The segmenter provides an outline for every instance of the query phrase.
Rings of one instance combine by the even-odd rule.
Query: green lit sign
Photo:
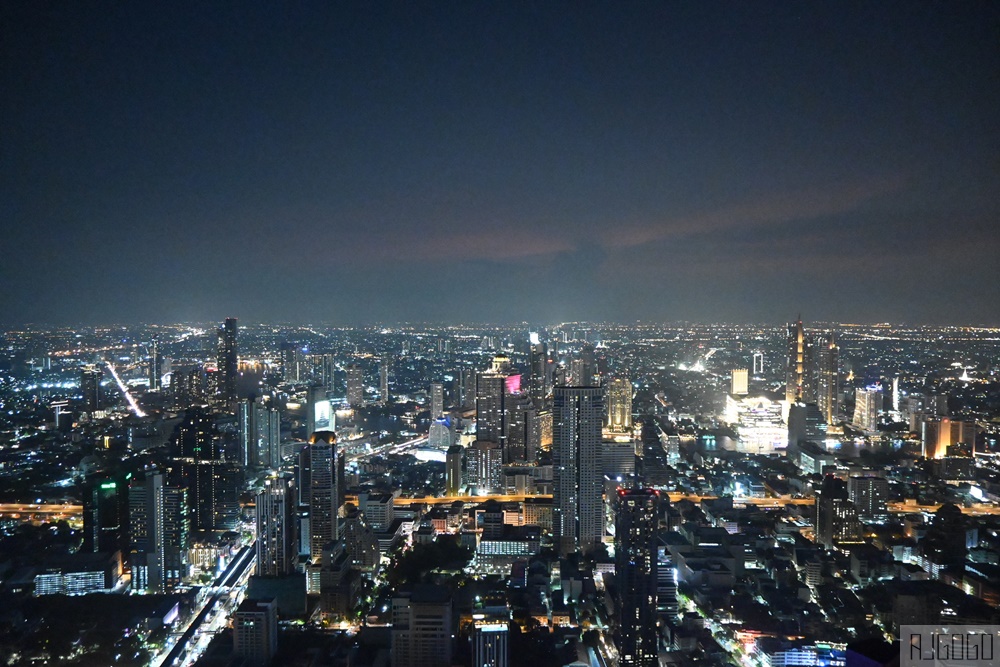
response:
[[[116,483],[114,482],[109,482],[101,484],[100,488],[103,489],[115,489],[116,487]]]

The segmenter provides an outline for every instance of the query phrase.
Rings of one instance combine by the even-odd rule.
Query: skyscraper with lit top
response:
[[[553,433],[554,499],[553,523],[554,537],[560,554],[566,555],[579,549],[590,551],[600,542],[604,535],[603,512],[603,488],[600,467],[600,449],[604,412],[603,391],[601,387],[558,386],[554,389],[553,404]]]

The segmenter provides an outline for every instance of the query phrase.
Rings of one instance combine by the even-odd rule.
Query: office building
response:
[[[129,559],[131,566],[131,590],[162,594],[170,586],[180,582],[188,573],[188,557],[191,525],[187,489],[180,487],[168,487],[163,473],[151,472],[143,479],[132,479],[128,493],[131,548]]]
[[[154,340],[151,346],[151,350],[149,358],[148,375],[148,384],[150,391],[158,391],[162,388],[163,366],[163,357],[158,351],[158,342]]]
[[[453,612],[451,595],[446,587],[421,583],[411,589],[397,591],[392,600],[391,667],[452,667]]]
[[[618,489],[615,525],[615,583],[618,626],[615,633],[620,667],[654,667],[658,666],[657,601],[658,577],[658,527],[659,493],[651,489]]]
[[[787,446],[789,437],[788,427],[784,419],[782,402],[766,396],[739,396],[727,395],[724,420],[734,428],[738,435],[737,451],[765,455],[784,450]]]
[[[556,386],[553,393],[554,514],[553,518],[554,538],[560,554],[566,555],[578,549],[589,551],[603,538],[603,488],[600,461],[601,429],[604,416],[603,393],[601,387],[578,387]]]
[[[220,374],[218,390],[220,402],[226,405],[234,405],[237,397],[236,383],[238,375],[237,326],[237,318],[227,318],[222,326],[218,331],[218,344],[217,367]]]
[[[473,667],[508,667],[509,652],[508,647],[509,622],[505,619],[497,619],[484,618],[480,619],[474,619],[472,635]]]
[[[222,451],[222,440],[211,415],[201,409],[188,410],[179,427],[175,449],[179,455],[175,472],[174,485],[188,487],[190,505],[193,509],[194,528],[198,530],[231,530],[235,528],[239,517],[239,498],[244,477],[242,464],[224,461]]]
[[[502,472],[503,464],[502,453],[499,443],[481,440],[477,440],[465,450],[466,462],[466,483],[477,495],[484,495],[501,492],[502,487]]]
[[[788,326],[786,380],[786,392],[785,397],[788,402],[815,402],[815,381],[813,363],[813,350],[811,338],[805,333],[801,319],[794,324]]]
[[[298,546],[295,537],[295,514],[296,496],[293,478],[286,474],[276,474],[265,480],[263,489],[258,492],[256,498],[256,517],[257,531],[256,552],[257,556],[255,574],[262,576],[281,576],[293,573],[297,564]]]
[[[939,418],[924,418],[921,423],[922,455],[930,459],[941,459],[949,455],[948,447],[958,447],[968,450],[968,454],[972,455],[977,434],[977,427],[975,422],[950,419],[946,417]]]
[[[391,363],[388,358],[383,358],[379,364],[380,394],[380,400],[383,405],[389,405],[391,402],[391,397],[389,389],[389,385],[390,367]]]
[[[847,486],[843,481],[828,474],[824,479],[820,491],[817,492],[815,530],[817,543],[830,550],[839,544],[859,542],[861,537],[861,525],[859,520],[857,507],[850,501]]]
[[[749,392],[749,374],[747,369],[734,369],[731,374],[731,393],[735,396],[746,396]]]
[[[128,487],[123,477],[106,477],[97,480],[84,496],[84,536],[81,551],[97,553],[121,551],[123,556],[127,558],[128,532]]]
[[[754,376],[759,376],[763,375],[764,371],[764,356],[762,352],[753,352],[753,372]]]
[[[535,460],[541,444],[541,424],[535,405],[526,394],[511,394],[506,397],[506,448],[504,452],[504,463],[509,464],[513,463],[520,464],[531,462]]]
[[[285,342],[281,344],[280,353],[281,373],[284,381],[290,383],[297,383],[305,380],[304,358],[300,347],[297,343]]]
[[[537,408],[541,408],[549,392],[551,381],[550,365],[548,357],[546,344],[540,340],[538,334],[532,333],[529,340],[529,374],[528,393]]]
[[[835,341],[835,336],[831,333],[817,345],[817,382],[816,401],[826,423],[831,426],[838,421],[840,384],[839,383],[839,348]]]
[[[632,400],[633,388],[630,381],[626,378],[615,378],[606,384],[606,397],[607,413],[605,426],[610,433],[629,434],[632,430]]]
[[[349,405],[353,408],[360,408],[365,406],[365,397],[363,372],[360,366],[352,365],[346,369],[346,394]]]
[[[84,411],[91,414],[101,409],[101,384],[103,377],[103,372],[101,368],[95,365],[88,365],[81,368],[80,385]]]
[[[490,369],[476,375],[476,436],[478,440],[496,442],[504,450],[506,442],[508,413],[507,398],[515,387],[519,391],[520,376],[512,375],[509,358],[504,355],[496,355]]]
[[[444,386],[441,382],[431,383],[429,391],[430,395],[430,417],[432,421],[440,419],[444,416]]]
[[[238,419],[240,463],[245,466],[253,468],[276,468],[280,466],[280,411],[265,404],[261,398],[245,399],[239,402],[237,415]]]
[[[446,455],[446,495],[451,496],[459,496],[463,484],[463,462],[465,449],[460,445],[455,444],[449,448]]]
[[[233,616],[233,632],[234,654],[245,660],[246,667],[267,667],[272,661],[277,652],[278,644],[278,627],[277,623],[278,613],[277,602],[273,599],[248,599],[241,603]]]
[[[860,519],[871,522],[882,523],[888,519],[887,505],[889,489],[888,482],[884,477],[870,476],[851,476],[848,481],[848,488],[849,500],[856,506]]]
[[[876,388],[858,388],[855,393],[855,407],[852,422],[854,427],[866,432],[876,432],[878,424],[878,417],[883,405],[883,396],[880,390]]]
[[[302,467],[309,469],[308,492],[310,543],[310,555],[315,564],[321,561],[324,547],[339,537],[338,517],[339,505],[338,505],[336,436],[329,432],[316,432],[310,437],[309,445],[302,450],[301,456],[306,456],[309,460],[307,465]]]

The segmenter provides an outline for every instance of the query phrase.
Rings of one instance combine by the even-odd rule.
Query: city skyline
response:
[[[510,7],[424,5],[170,8],[10,5],[0,8],[2,31],[0,201],[5,261],[0,266],[0,318],[12,324],[215,320],[221,310],[247,321],[321,321],[342,325],[410,321],[632,321],[637,320],[786,321],[801,310],[809,319],[997,325],[1000,295],[997,107],[1000,9],[993,3],[951,5],[895,3],[850,6],[553,4]],[[465,285],[472,274],[503,284],[489,299],[474,299]]]

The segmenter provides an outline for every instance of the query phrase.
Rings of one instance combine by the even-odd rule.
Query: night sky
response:
[[[610,320],[787,321],[800,313],[808,321],[1000,324],[1000,2],[697,2],[115,3],[25,1],[0,4],[0,323],[210,322],[234,315],[245,321],[332,323]]]

